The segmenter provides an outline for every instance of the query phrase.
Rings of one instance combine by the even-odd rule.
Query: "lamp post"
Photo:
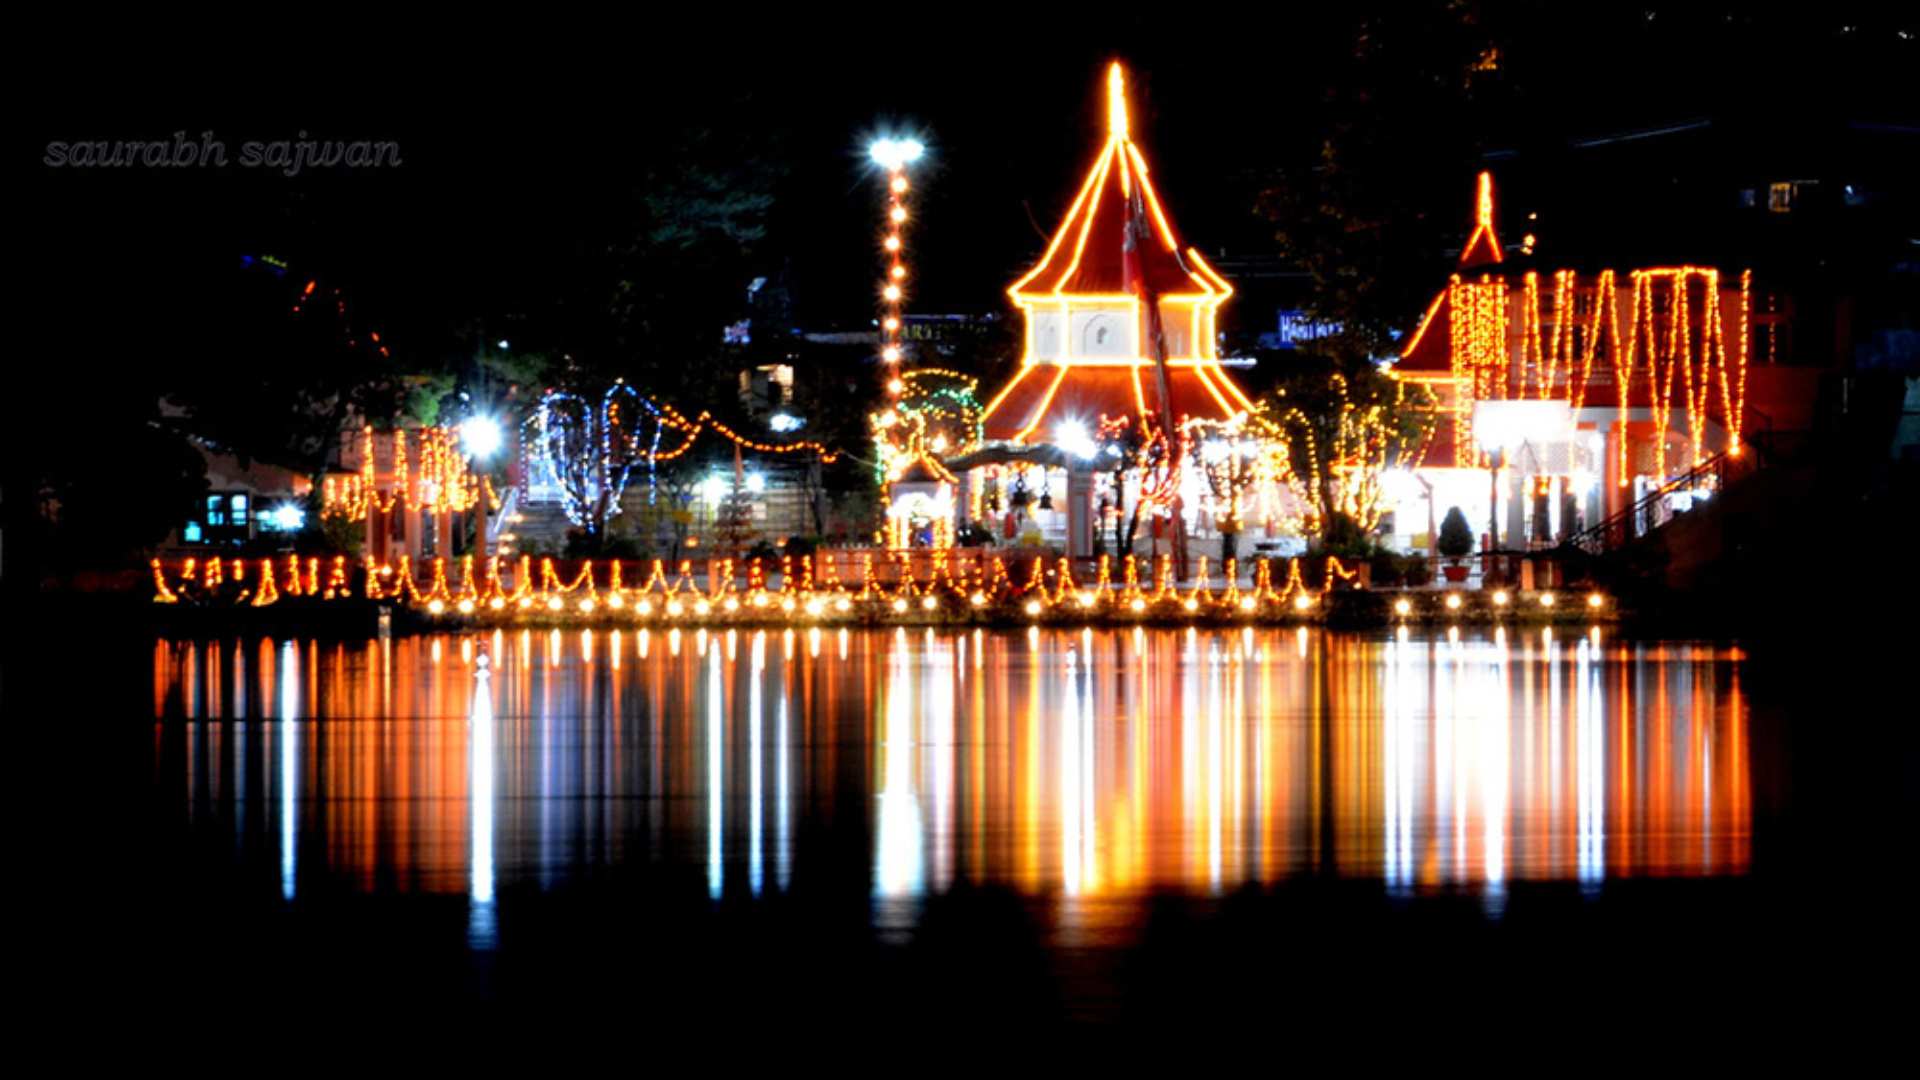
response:
[[[908,218],[905,200],[909,187],[905,171],[908,165],[920,159],[924,152],[924,145],[915,139],[880,138],[869,146],[869,159],[886,171],[888,200],[882,244],[888,271],[882,284],[881,353],[889,398],[897,399],[904,388],[899,376],[901,313],[907,274],[904,257],[904,226]]]

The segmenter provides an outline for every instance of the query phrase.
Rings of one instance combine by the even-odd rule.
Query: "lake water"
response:
[[[95,721],[123,789],[104,820],[112,896],[94,895],[108,956],[134,958],[147,979],[222,998],[241,986],[302,1000],[457,1001],[493,1008],[643,1000],[656,1017],[699,1015],[701,995],[794,1018],[815,1015],[823,987],[884,1017],[986,1007],[1011,1020],[1109,1021],[1286,1003],[1300,1016],[1407,975],[1526,1003],[1528,979],[1593,996],[1612,962],[1666,963],[1680,983],[1649,977],[1642,997],[1677,1004],[1687,977],[1734,990],[1772,965],[1782,923],[1812,892],[1785,726],[1749,700],[1754,664],[1734,643],[1620,641],[1604,629],[1419,631],[1353,636],[1315,629],[507,631],[344,642],[295,639],[151,640],[150,687]],[[1428,1010],[1465,1007],[1443,993]],[[613,977],[622,993],[588,992]]]

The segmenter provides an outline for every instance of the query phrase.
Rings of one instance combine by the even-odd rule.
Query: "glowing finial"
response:
[[[1476,227],[1462,250],[1460,264],[1462,268],[1503,262],[1503,252],[1493,225],[1494,215],[1491,172],[1483,171],[1478,174],[1478,190],[1476,208]]]
[[[1109,129],[1110,137],[1125,141],[1129,139],[1129,119],[1125,95],[1125,83],[1123,71],[1120,63],[1116,60],[1110,67],[1108,79],[1109,105]]]

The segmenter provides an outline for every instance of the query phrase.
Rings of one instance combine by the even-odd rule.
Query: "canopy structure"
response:
[[[1215,319],[1219,305],[1232,295],[1232,288],[1194,248],[1182,248],[1152,185],[1144,156],[1131,138],[1123,71],[1117,62],[1108,71],[1108,135],[1077,196],[1038,264],[1008,289],[1025,322],[1025,349],[1020,371],[989,401],[982,418],[984,440],[1020,444],[1053,441],[1059,428],[1090,432],[1103,420],[1131,417],[1157,426],[1163,411],[1157,357],[1165,349],[1167,406],[1176,426],[1193,417],[1224,422],[1254,407],[1217,359]],[[1151,319],[1147,304],[1154,303],[1159,319]]]

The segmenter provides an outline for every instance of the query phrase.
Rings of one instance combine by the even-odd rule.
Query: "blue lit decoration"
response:
[[[633,468],[644,463],[648,471],[650,504],[656,496],[655,466],[663,424],[660,408],[623,381],[616,381],[595,405],[579,394],[550,389],[522,428],[529,477],[558,487],[565,513],[572,524],[595,532],[621,511],[621,500]]]

